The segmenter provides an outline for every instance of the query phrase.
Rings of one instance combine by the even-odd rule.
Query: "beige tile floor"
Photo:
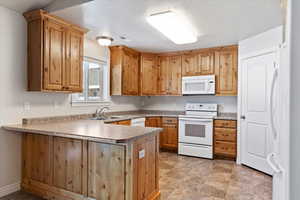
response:
[[[161,153],[160,164],[160,176],[161,198],[163,200],[271,200],[272,190],[272,178],[269,176],[246,167],[237,165],[233,161],[217,160],[211,160],[180,156],[170,153]]]
[[[211,160],[180,156],[176,154],[164,152],[160,154],[160,176],[161,200],[271,200],[271,184],[272,178],[269,176],[246,167],[237,165],[233,161],[215,160]],[[16,193],[0,199],[1,200],[41,200],[40,198],[21,192]]]

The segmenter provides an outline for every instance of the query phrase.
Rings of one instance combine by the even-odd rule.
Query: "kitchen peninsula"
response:
[[[22,189],[47,199],[63,200],[76,200],[91,199],[104,200],[108,199],[119,200],[134,200],[147,199],[151,200],[158,199],[160,194],[158,181],[159,177],[158,163],[159,143],[158,135],[161,130],[160,128],[153,128],[135,127],[105,124],[102,120],[79,120],[17,125],[5,126],[3,128],[8,131],[23,133],[22,148]]]

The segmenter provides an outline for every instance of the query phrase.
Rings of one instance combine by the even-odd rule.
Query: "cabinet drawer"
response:
[[[178,121],[177,118],[165,117],[162,118],[162,123],[165,124],[177,124]]]
[[[236,143],[220,141],[215,141],[214,148],[214,153],[220,155],[228,156],[232,157],[236,157]]]
[[[236,142],[236,129],[224,128],[214,128],[214,134],[215,140],[227,141],[232,142]]]
[[[237,126],[237,121],[233,120],[215,120],[214,122],[214,126],[216,127],[231,128],[236,128]]]

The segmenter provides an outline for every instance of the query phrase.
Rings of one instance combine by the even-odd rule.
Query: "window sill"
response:
[[[95,106],[109,106],[111,103],[111,101],[95,101],[83,102],[80,101],[76,102],[71,102],[72,107],[80,107]]]

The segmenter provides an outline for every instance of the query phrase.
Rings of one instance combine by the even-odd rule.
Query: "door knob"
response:
[[[245,120],[246,118],[243,114],[241,117],[242,120]]]

